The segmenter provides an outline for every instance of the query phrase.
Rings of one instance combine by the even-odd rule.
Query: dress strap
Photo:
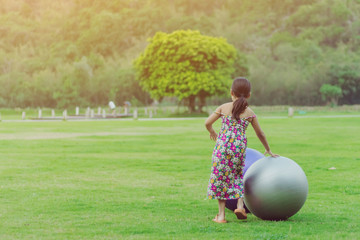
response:
[[[225,114],[215,111],[214,112],[214,113],[224,116]]]
[[[246,119],[252,118],[256,118],[256,117],[255,113],[254,115],[244,118]]]

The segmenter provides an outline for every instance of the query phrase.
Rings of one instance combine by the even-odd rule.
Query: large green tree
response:
[[[160,99],[166,96],[174,96],[181,100],[187,100],[190,112],[195,111],[195,99],[198,98],[199,106],[197,111],[201,111],[205,103],[206,97],[228,91],[231,83],[231,75],[234,71],[234,64],[238,55],[236,49],[223,38],[219,38],[202,35],[199,31],[184,30],[181,30],[168,34],[161,32],[156,33],[144,51],[135,61],[135,65],[141,85],[154,99]]]

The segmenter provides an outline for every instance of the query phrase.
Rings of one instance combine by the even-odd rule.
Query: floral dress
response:
[[[244,192],[243,183],[243,170],[245,163],[245,152],[247,145],[247,140],[245,132],[250,122],[248,120],[257,116],[254,115],[246,118],[241,118],[238,120],[234,119],[230,116],[222,115],[222,125],[212,156],[212,162],[211,173],[207,192],[209,199],[220,199],[224,200],[241,198]]]

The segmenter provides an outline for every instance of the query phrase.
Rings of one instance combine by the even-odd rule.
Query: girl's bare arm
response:
[[[208,131],[209,131],[210,135],[210,139],[216,141],[217,137],[217,133],[214,130],[212,126],[215,121],[219,119],[221,115],[220,114],[220,107],[215,111],[218,113],[213,113],[209,116],[205,122],[205,126]]]
[[[272,156],[272,157],[276,157],[280,155],[274,154],[272,153],[264,132],[262,130],[258,121],[257,117],[254,117],[251,122],[252,126],[254,129],[257,136],[265,148],[265,154],[268,154]]]

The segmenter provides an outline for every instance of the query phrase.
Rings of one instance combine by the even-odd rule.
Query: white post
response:
[[[105,118],[106,118],[106,112],[104,108],[102,112],[102,117]]]
[[[289,107],[288,110],[288,117],[293,117],[294,113],[294,109],[291,107]]]
[[[148,111],[146,106],[144,109],[144,114],[147,115],[148,115]]]
[[[124,109],[124,114],[127,115],[128,115],[128,107],[125,106]]]
[[[22,112],[22,120],[25,120],[26,116],[26,112]]]
[[[92,108],[90,115],[91,118],[94,118],[94,114],[95,116],[94,111]]]
[[[53,108],[51,111],[52,118],[55,118],[55,110]]]
[[[151,109],[149,112],[149,118],[152,118],[153,117],[153,113]]]
[[[138,112],[137,108],[136,108],[133,113],[133,117],[135,121],[136,120],[138,119]]]
[[[63,120],[67,120],[67,110],[64,110],[63,113]]]
[[[100,115],[101,115],[101,107],[98,107],[98,111],[97,114]]]
[[[42,117],[42,110],[40,108],[38,111],[38,118],[41,119]]]
[[[76,116],[80,115],[79,114],[79,107],[76,107],[75,111],[76,109]]]
[[[88,118],[89,118],[90,114],[90,108],[89,106],[86,110],[85,117]]]

